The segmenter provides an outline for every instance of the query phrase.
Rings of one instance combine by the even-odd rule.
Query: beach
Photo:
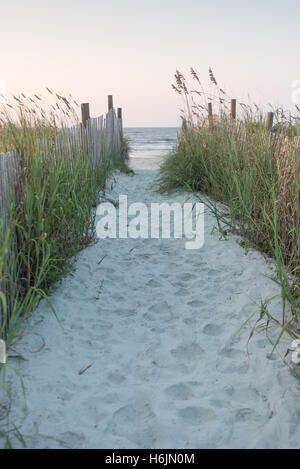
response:
[[[202,464],[203,450],[249,449],[300,449],[300,141],[299,0],[226,2],[139,0],[108,2],[94,0],[38,2],[2,1],[0,99],[0,449],[97,449],[101,463],[137,465]]]
[[[61,322],[59,323],[44,299],[23,326],[24,335],[15,346],[27,361],[10,360],[20,371],[26,391],[25,400],[19,380],[12,373],[13,398],[10,419],[22,434],[28,448],[219,448],[300,448],[300,383],[282,358],[291,341],[284,337],[277,351],[271,355],[272,348],[263,331],[255,332],[248,345],[248,339],[257,315],[239,332],[241,325],[267,299],[276,296],[268,307],[275,317],[281,316],[280,287],[270,280],[272,262],[255,250],[246,251],[240,244],[241,238],[229,233],[227,239],[220,239],[214,216],[205,209],[205,244],[200,250],[185,250],[185,239],[100,239],[79,253],[74,264],[74,272],[57,285],[49,298]],[[149,159],[132,157],[130,163],[136,174],[127,175],[116,172],[108,186],[107,198],[117,201],[120,194],[126,194],[130,203],[185,203],[188,195],[182,192],[166,196],[156,192],[152,186],[158,170],[149,168]],[[278,337],[280,330],[271,328],[270,337]],[[21,442],[16,439],[14,446],[21,447]]]

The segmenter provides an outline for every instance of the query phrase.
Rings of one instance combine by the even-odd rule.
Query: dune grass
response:
[[[75,116],[76,112],[66,98],[60,96],[58,112],[43,110],[39,101],[39,112],[27,104],[9,113],[7,108],[2,111],[0,129],[0,151],[4,152],[17,150],[20,167],[19,178],[12,189],[7,215],[0,221],[0,338],[5,340],[8,357],[18,354],[15,349],[21,325],[43,297],[48,301],[53,312],[59,320],[48,298],[49,291],[54,288],[56,283],[73,270],[73,255],[95,240],[95,207],[100,201],[105,189],[106,181],[113,168],[100,158],[96,165],[92,162],[83,145],[78,142],[65,153],[64,146],[57,148],[54,144],[54,137],[59,133],[63,135],[71,117]],[[115,165],[123,171],[127,168],[125,160],[128,150],[127,142],[123,138],[120,154],[114,156]],[[5,370],[11,367],[8,362],[0,365],[1,387],[10,397],[10,392],[5,382]]]
[[[257,106],[253,109],[249,106],[243,105],[236,121],[228,116],[228,97],[219,87],[210,69],[210,77],[215,89],[214,98],[205,94],[195,71],[191,70],[193,79],[200,85],[198,90],[189,91],[186,80],[180,72],[176,72],[176,84],[172,87],[184,97],[185,109],[182,116],[183,122],[176,148],[162,164],[157,182],[160,192],[168,192],[182,188],[190,190],[196,194],[200,192],[208,195],[211,199],[225,204],[228,208],[226,217],[217,209],[218,221],[224,221],[224,226],[237,232],[245,238],[248,245],[258,248],[276,260],[277,271],[274,280],[281,285],[284,306],[281,324],[294,338],[295,334],[287,325],[292,323],[297,324],[299,319],[300,295],[300,143],[294,137],[299,134],[300,116],[287,116],[281,111],[276,112],[276,123],[271,133],[266,127],[264,114]],[[218,104],[219,113],[209,120],[206,111],[207,100]],[[287,300],[290,304],[292,313],[288,314],[285,307]],[[194,94],[203,101],[197,105]],[[264,312],[264,319],[274,320]]]
[[[65,119],[52,115],[48,119],[44,111],[42,116],[36,116],[36,113],[27,115],[22,108],[12,116],[6,111],[0,139],[2,149],[8,150],[13,149],[17,150],[20,162],[20,178],[12,189],[13,195],[6,219],[1,228],[9,233],[7,240],[1,272],[1,289],[6,299],[7,314],[2,319],[1,336],[6,339],[8,347],[16,334],[24,318],[40,299],[47,296],[49,289],[71,269],[69,259],[78,251],[90,243],[94,238],[94,213],[92,209],[96,206],[100,191],[104,189],[109,170],[102,162],[93,167],[88,154],[80,143],[74,145],[66,158],[63,148],[56,148],[51,137],[64,133]],[[65,105],[65,112],[70,112],[71,104],[61,96],[61,100]],[[0,239],[5,240],[6,234],[3,230]],[[60,111],[64,107],[60,102]]]

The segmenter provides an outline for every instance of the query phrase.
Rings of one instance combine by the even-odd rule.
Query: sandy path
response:
[[[226,241],[220,241],[218,233],[210,234],[216,220],[206,212],[205,217],[205,246],[199,251],[184,250],[184,240],[105,240],[89,247],[79,254],[74,275],[64,280],[51,297],[62,323],[61,329],[44,301],[28,321],[26,328],[42,335],[47,345],[38,353],[31,353],[41,344],[38,336],[26,336],[19,347],[29,360],[20,365],[26,388],[28,412],[23,420],[24,401],[20,389],[13,405],[12,418],[17,425],[23,422],[21,429],[29,447],[116,448],[300,448],[300,384],[277,355],[269,359],[271,347],[264,335],[256,334],[250,343],[248,358],[246,349],[249,327],[234,337],[241,324],[255,308],[249,297],[258,300],[267,298],[279,292],[275,284],[264,276],[271,274],[262,255],[253,251],[246,255],[233,235]],[[184,201],[184,194],[166,197],[157,194],[150,189],[155,172],[139,170],[136,176],[119,175],[111,196],[117,199],[119,193],[128,195],[129,202]],[[80,376],[79,370],[92,362],[92,366]],[[272,311],[280,313],[280,304],[275,302]]]

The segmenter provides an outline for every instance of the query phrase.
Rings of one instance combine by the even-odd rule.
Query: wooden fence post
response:
[[[213,123],[213,114],[212,103],[208,103],[208,118],[209,126],[211,127]]]
[[[108,95],[108,111],[110,111],[113,107],[113,97],[112,95]]]
[[[268,130],[271,130],[273,126],[274,116],[274,112],[268,112],[266,122],[266,126]]]
[[[87,122],[90,118],[90,116],[89,103],[82,103],[81,106],[82,121],[81,128],[81,133],[83,148],[84,148],[87,153],[88,151],[88,140],[86,130]]]
[[[236,99],[232,99],[231,102],[231,118],[235,120],[236,118],[236,103],[237,103]]]
[[[86,124],[88,120],[90,117],[89,103],[85,103],[81,104],[81,109],[82,121],[83,127],[86,127]]]
[[[117,111],[117,115],[119,123],[120,129],[121,134],[123,131],[122,113],[122,108],[118,108]]]

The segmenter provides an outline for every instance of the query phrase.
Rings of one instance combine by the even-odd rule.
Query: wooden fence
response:
[[[281,164],[284,163],[285,157],[287,150],[288,146],[291,144],[296,146],[298,154],[298,171],[300,172],[300,136],[295,136],[291,138],[287,137],[286,136],[283,140],[280,134],[273,133],[273,128],[275,113],[273,112],[268,112],[266,116],[265,125],[270,133],[271,142],[275,145],[278,145],[280,148],[280,156]],[[208,103],[207,109],[208,115],[207,119],[204,120],[204,125],[208,127],[212,127],[218,122],[219,118],[216,114],[213,114],[213,110],[212,103]],[[230,113],[229,117],[233,123],[237,120],[237,99],[231,99],[230,106]]]
[[[213,113],[213,106],[211,102],[207,105],[208,118],[207,122],[209,125],[213,125],[218,118],[218,116],[214,114]],[[237,116],[237,100],[235,99],[231,99],[230,104],[230,118],[234,121],[236,120]],[[266,122],[265,122],[267,129],[271,131],[273,126],[274,120],[274,116],[275,116],[274,112],[268,112],[266,118]]]
[[[71,169],[74,160],[74,156],[78,154],[78,149],[87,153],[91,161],[92,168],[96,168],[97,163],[113,168],[122,156],[122,111],[119,107],[116,113],[113,107],[113,97],[108,97],[109,106],[107,114],[99,117],[91,118],[89,111],[89,103],[81,104],[82,122],[72,127],[60,129],[54,136],[35,141],[37,148],[35,149],[42,158],[50,158],[49,162],[55,166],[59,155],[69,162]],[[0,153],[0,252],[2,247],[7,227],[10,201],[14,199],[16,203],[22,202],[22,194],[19,189],[20,185],[21,173],[24,169],[21,157],[16,150],[8,153]],[[8,275],[9,279],[14,273],[10,274],[9,252],[5,257],[3,266],[0,272],[0,291],[9,297],[15,297],[14,282],[3,287],[2,275]],[[8,329],[8,325],[11,313],[9,305],[5,314],[3,304],[0,297],[0,332],[5,327],[1,334],[5,338]]]
[[[0,224],[6,224],[6,218],[10,197],[15,195],[10,191],[13,191],[19,178],[20,172],[20,160],[17,151],[13,151],[9,153],[1,153],[0,156]],[[1,235],[0,237],[0,243],[1,241]]]
[[[89,104],[85,103],[81,105],[82,122],[70,128],[65,128],[58,133],[53,139],[53,141],[42,142],[41,149],[41,154],[50,144],[54,146],[55,152],[62,154],[66,158],[71,158],[74,153],[74,150],[80,146],[85,149],[90,157],[93,168],[99,160],[107,165],[114,166],[117,158],[120,158],[121,152],[122,116],[122,109],[118,107],[117,115],[113,106],[113,98],[110,94],[108,97],[108,113],[99,117],[93,118],[90,117]],[[16,151],[12,151],[8,153],[0,153],[0,222],[6,222],[9,199],[14,196],[15,188],[17,188],[21,170],[20,157]]]

